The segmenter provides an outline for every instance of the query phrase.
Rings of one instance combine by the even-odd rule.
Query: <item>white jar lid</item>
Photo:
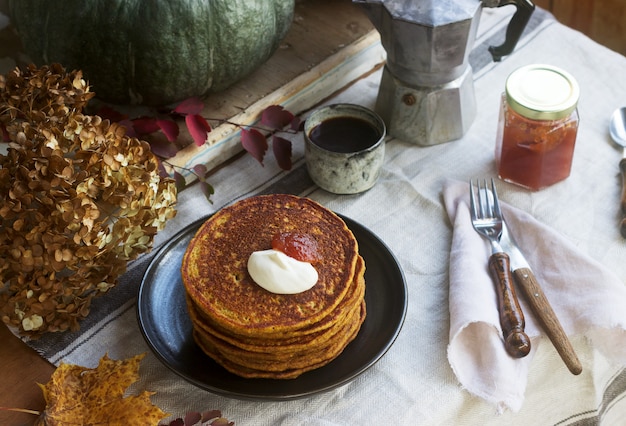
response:
[[[506,95],[508,104],[513,110],[527,118],[538,120],[557,120],[568,116],[576,109],[580,92],[578,84],[573,76],[561,69],[550,65],[540,64],[534,64],[522,67],[511,73],[506,82]]]

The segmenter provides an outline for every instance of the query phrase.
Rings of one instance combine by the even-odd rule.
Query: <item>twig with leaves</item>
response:
[[[280,136],[280,132],[296,133],[301,130],[303,124],[299,117],[279,105],[271,105],[263,110],[260,119],[260,126],[239,124],[227,120],[203,117],[204,102],[195,96],[182,102],[171,109],[163,110],[152,110],[149,115],[141,115],[132,119],[109,106],[101,107],[96,114],[125,126],[128,133],[149,142],[153,153],[161,159],[161,174],[174,177],[179,191],[186,187],[186,181],[180,170],[184,170],[196,176],[208,201],[215,190],[207,181],[210,171],[202,164],[197,164],[187,168],[174,165],[168,161],[188,146],[180,142],[180,125],[183,123],[196,146],[203,146],[213,128],[209,121],[237,126],[241,129],[241,146],[262,165],[269,148],[269,137],[271,136],[272,152],[279,166],[284,170],[290,170],[292,166],[292,141]]]

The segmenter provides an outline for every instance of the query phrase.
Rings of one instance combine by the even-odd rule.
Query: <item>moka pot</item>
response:
[[[375,109],[385,122],[390,135],[402,140],[424,146],[438,144],[462,138],[476,117],[476,104],[472,70],[469,64],[469,55],[474,43],[482,8],[512,5],[518,8],[507,26],[506,39],[502,45],[488,48],[495,62],[512,52],[535,8],[531,0],[354,0],[353,3],[361,6],[380,34],[382,45],[386,52],[387,59],[383,72]]]

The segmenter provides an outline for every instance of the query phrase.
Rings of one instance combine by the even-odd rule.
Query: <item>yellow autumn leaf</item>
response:
[[[47,384],[41,386],[47,406],[40,416],[37,425],[43,426],[94,425],[112,426],[117,425],[133,426],[158,425],[159,421],[168,415],[151,403],[150,398],[154,393],[145,391],[137,395],[124,396],[127,388],[139,379],[139,365],[144,354],[124,360],[112,360],[106,355],[101,358],[98,367],[92,369],[70,364],[61,363]]]

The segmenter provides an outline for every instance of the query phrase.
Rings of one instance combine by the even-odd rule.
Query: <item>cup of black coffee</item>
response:
[[[362,106],[353,104],[333,104],[315,110],[306,120],[304,128],[305,148],[305,156],[308,172],[314,182],[323,189],[336,194],[356,194],[370,189],[378,179],[384,158],[384,141],[386,134],[386,128],[382,119],[372,111]]]

